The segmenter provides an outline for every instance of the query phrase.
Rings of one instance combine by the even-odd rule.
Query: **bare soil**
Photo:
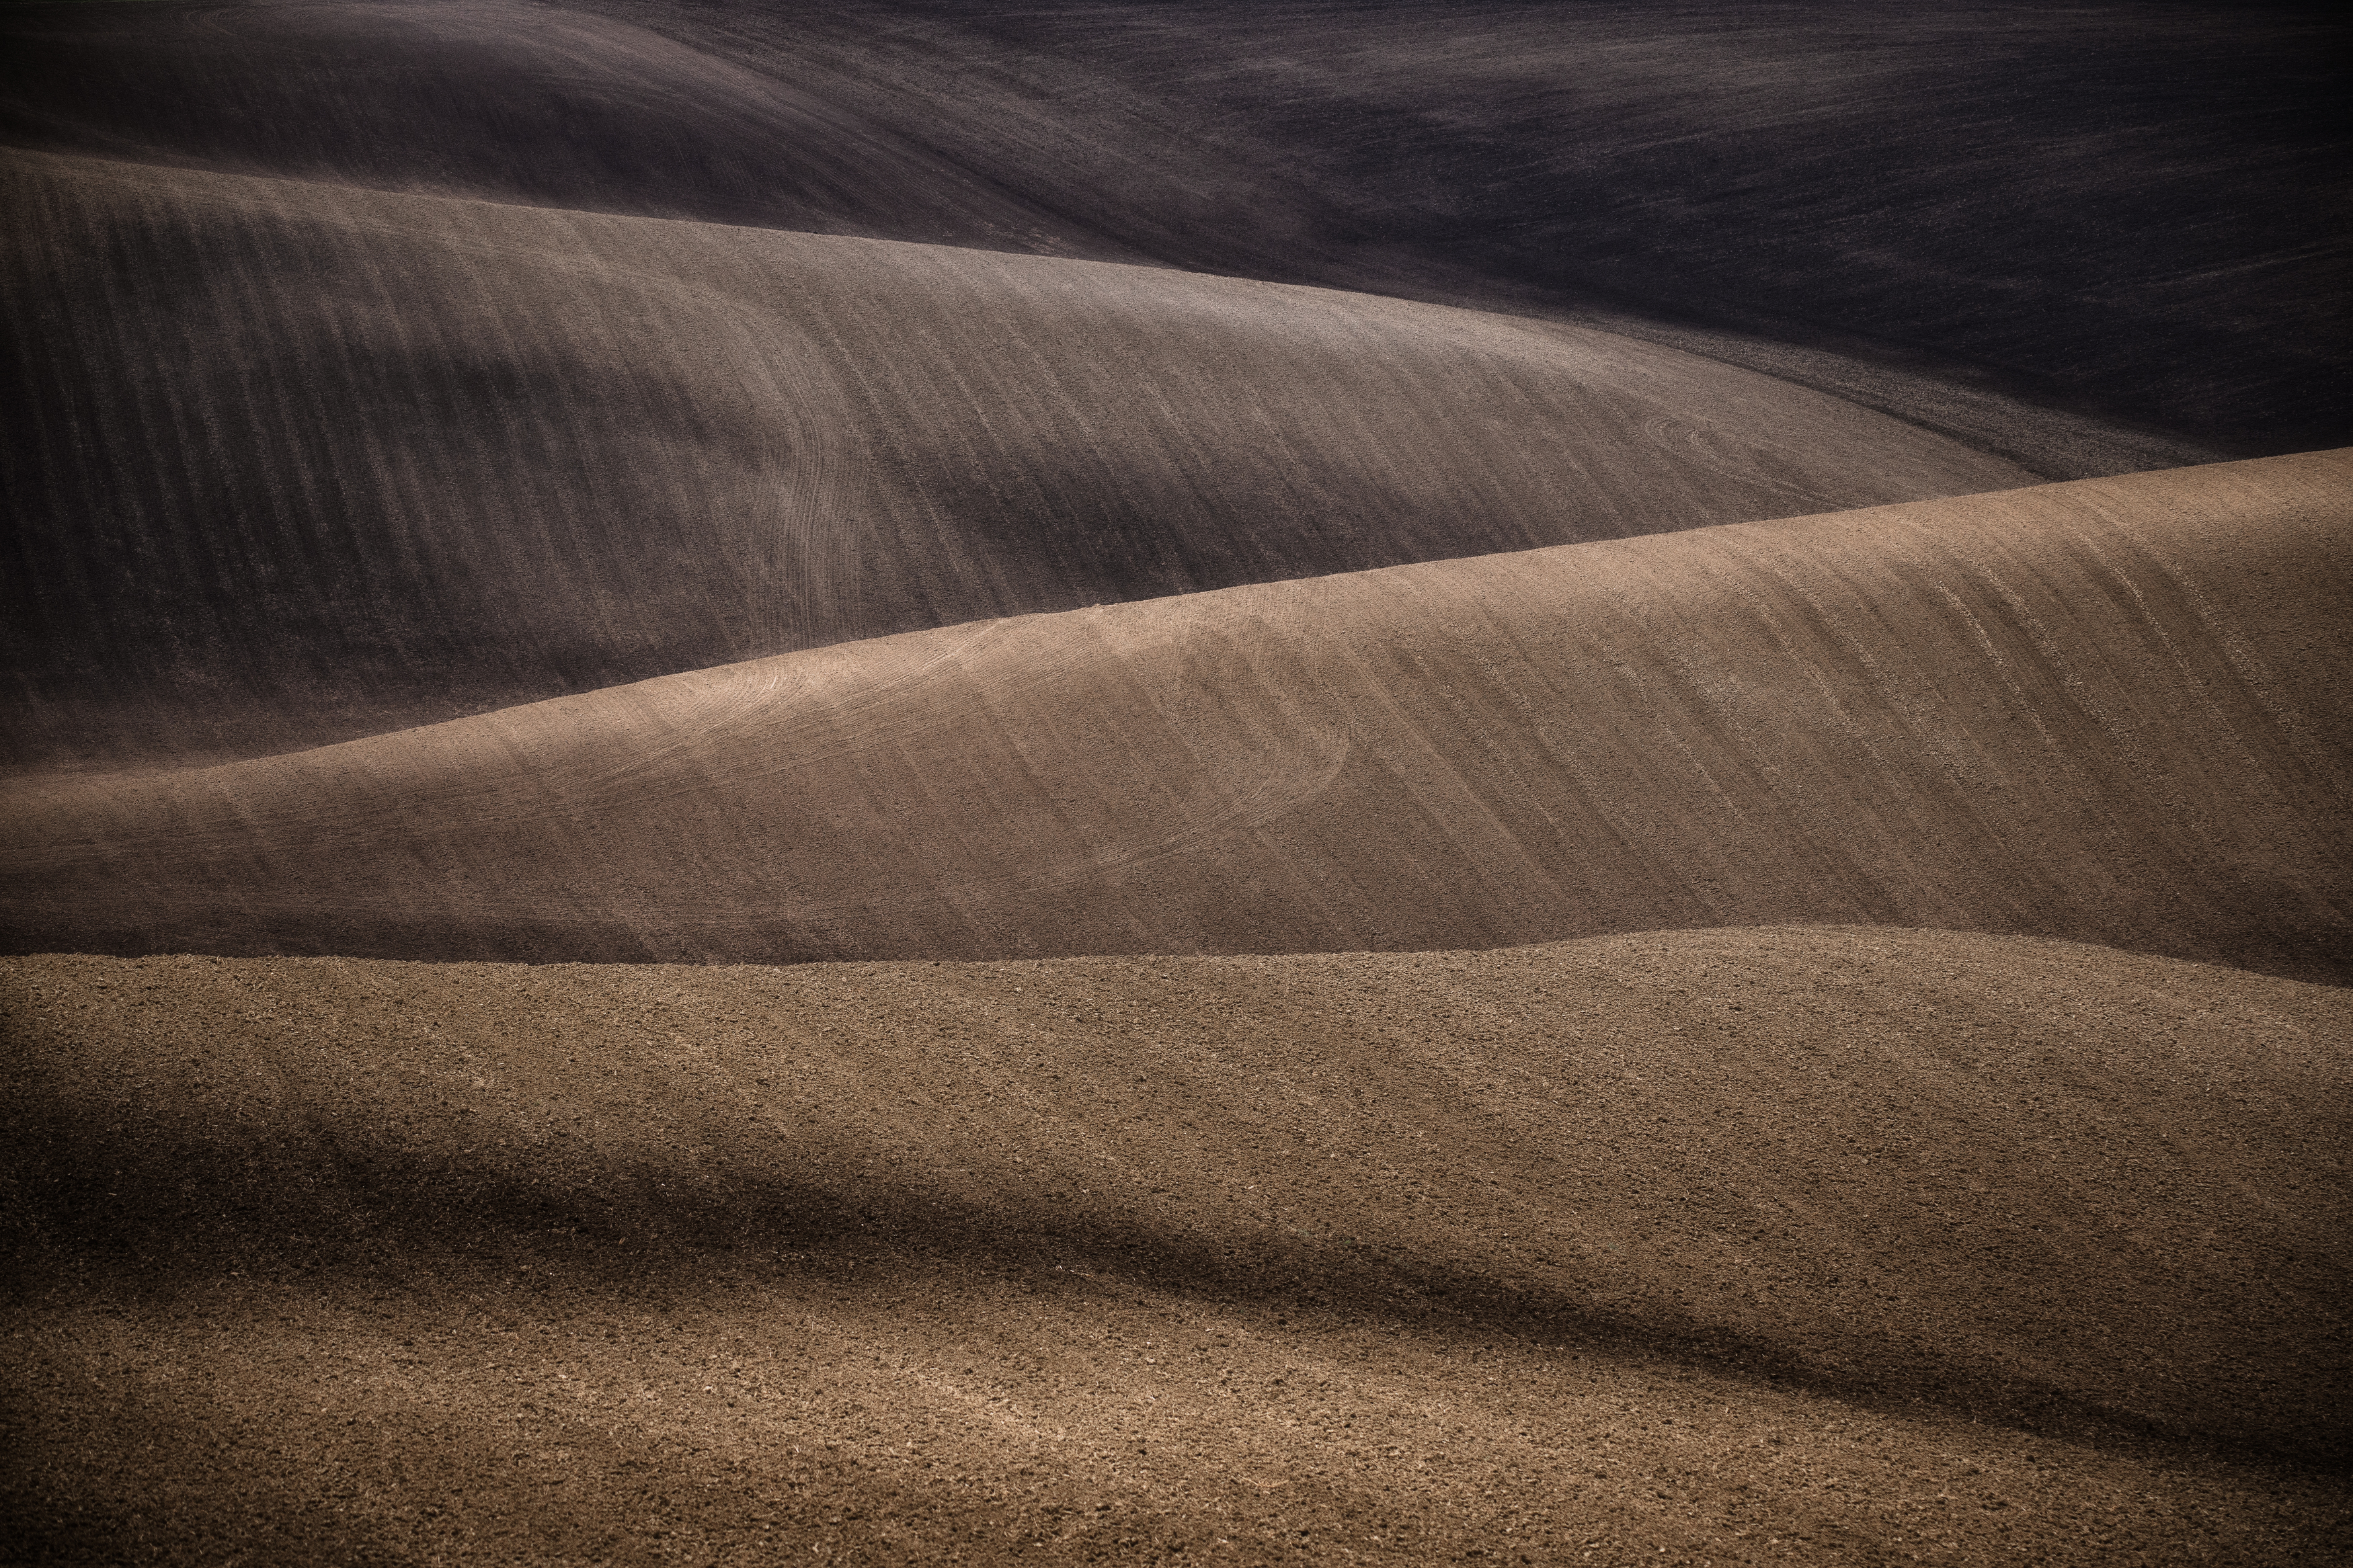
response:
[[[729,666],[233,766],[59,782],[7,797],[15,841],[0,851],[0,938],[17,951],[311,953],[430,959],[774,961],[1485,947],[1617,931],[1799,921],[1883,923],[2058,936],[2331,981],[2353,978],[2345,756],[2353,751],[2353,452],[2266,459],[1362,573],[958,626]]]
[[[2318,6],[1466,0],[399,0],[0,5],[0,1563],[83,1564],[693,1563],[2298,1564],[2352,1560],[2353,453],[2348,438],[2340,16]]]
[[[424,965],[353,961],[33,958],[6,963],[16,1268],[8,1508],[16,1554],[58,1561],[1481,1561],[1544,1563],[2312,1562],[2347,1547],[2345,1140],[2353,1004],[2344,991],[2061,943],[1862,927],[1655,934],[1492,952],[728,967]]]
[[[1597,315],[1817,384],[2063,479],[2342,443],[2348,428],[2345,146],[2335,59],[2348,42],[2341,7],[2268,0],[2218,9],[2152,0],[2068,8],[1983,0],[1921,11],[1854,0],[1351,1],[840,0],[820,7],[750,0],[405,0],[401,5],[12,4],[0,24],[0,135],[16,145],[383,190],[1159,265],[1542,314]]]
[[[2010,488],[2036,477],[2012,462],[1841,399],[1689,353],[1604,331],[1324,289],[1082,261],[509,205],[0,151],[0,205],[24,217],[0,242],[0,289],[47,308],[22,314],[11,376],[21,417],[0,426],[0,470],[10,475],[16,563],[0,584],[0,653],[17,678],[0,710],[0,757],[20,768],[162,765],[280,752],[712,665],[943,625],[1468,555]]]

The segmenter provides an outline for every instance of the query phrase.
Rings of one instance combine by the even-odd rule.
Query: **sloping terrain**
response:
[[[23,413],[0,441],[16,515],[0,641],[16,685],[6,730],[18,765],[163,763],[291,749],[707,665],[930,626],[1397,563],[2023,484],[2022,469],[1850,404],[1678,352],[1593,331],[1358,296],[1132,268],[346,190],[88,160],[12,154],[6,271]]]
[[[2345,1456],[2348,993],[2067,944],[1875,928],[1656,934],[1486,953],[733,968],[405,965],[335,960],[9,960],[17,1352],[35,1371],[11,1415],[16,1528],[59,1556],[91,1542],[231,1552],[641,1561],[811,1550],[842,1562],[1143,1559],[1611,1561],[2319,1561],[2348,1543],[2343,1496],[2319,1476]]]
[[[1677,0],[32,0],[0,22],[0,1563],[99,1564],[675,1563],[2284,1564],[2352,1560],[2353,447],[2348,384],[2341,15],[2314,5]]]
[[[1755,6],[1708,0],[1482,4],[1070,0],[1014,7],[947,0],[802,5],[744,0],[12,5],[0,22],[0,129],[13,144],[395,189],[1180,267],[1547,312],[1601,310],[1662,328],[2012,454],[2045,477],[2074,477],[2230,456],[2342,443],[2348,430],[2345,150],[2332,61],[2348,38],[2339,8],[2274,4],[2212,8],[2150,0],[2082,8],[1984,3],[1924,11],[1847,0]],[[2096,418],[2052,418],[2052,404],[2153,421],[2174,439]]]
[[[2043,933],[2337,981],[2348,977],[2346,665],[2353,651],[2353,453],[2280,458],[1366,573],[944,629],[712,669],[304,752],[205,770],[72,780],[16,791],[0,899],[16,951],[310,952],[428,958],[754,960],[1482,947],[1613,931],[1817,920]]]

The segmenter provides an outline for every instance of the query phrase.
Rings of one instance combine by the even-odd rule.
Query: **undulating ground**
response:
[[[16,1048],[15,1518],[43,1555],[587,1561],[1533,1561],[2320,1562],[2353,1542],[2345,1490],[2346,1189],[2353,1005],[2347,991],[2070,943],[1869,927],[1786,927],[1619,937],[1494,952],[728,967],[419,964],[333,959],[16,958],[5,970]]]
[[[11,145],[390,190],[431,190],[530,205],[1126,261],[1486,304],[1536,314],[1601,310],[1624,330],[1679,333],[2010,452],[2053,478],[2339,443],[2347,424],[2345,178],[2337,68],[2346,27],[2335,5],[2133,0],[2058,9],[2023,0],[1905,8],[1864,0],[1788,0],[1766,7],[1704,0],[1051,0],[1015,7],[959,0],[565,0],[559,5],[407,0],[87,3],[11,5],[0,112]]]
[[[26,784],[8,795],[20,839],[0,858],[0,907],[23,949],[313,952],[429,958],[741,960],[1472,947],[1664,927],[1855,921],[2060,935],[2343,983],[2353,976],[2353,824],[2344,768],[2353,716],[2353,453],[2327,453],[2057,485],[1935,502],[1483,557],[987,622],[733,665],[239,764]]]
[[[7,437],[20,503],[16,570],[8,580],[11,762],[54,766],[279,751],[789,649],[1035,611],[2030,484],[2026,469],[1874,411],[1679,351],[1584,329],[1326,290],[945,247],[546,210],[29,154],[7,155],[9,289],[46,304],[24,333],[25,417]]]
[[[38,1563],[2317,1563],[2352,1557],[2353,517],[2339,16],[2319,6],[1309,1],[43,0],[0,5],[0,1562]]]

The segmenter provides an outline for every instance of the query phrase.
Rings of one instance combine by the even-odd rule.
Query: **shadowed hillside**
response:
[[[1617,931],[1824,920],[2035,932],[2339,980],[2348,975],[2346,663],[2353,651],[2347,454],[2325,453],[1411,567],[944,629],[708,670],[221,769],[28,786],[13,796],[5,910],[16,951],[322,952],[445,958],[734,960],[1478,947]]]
[[[711,969],[400,965],[344,961],[10,960],[10,1197],[27,1390],[11,1510],[42,1539],[270,1551],[269,1523],[320,1515],[310,1551],[447,1553],[821,1549],[873,1562],[1210,1553],[1428,1563],[1512,1540],[1536,1559],[1777,1556],[1766,1541],[1831,1541],[1871,1561],[2315,1560],[2343,1542],[2342,1496],[2295,1467],[2344,1454],[2346,992],[2065,944],[1874,929],[1671,933],[1486,953]]]
[[[151,763],[278,751],[793,648],[1037,610],[2017,485],[2022,469],[1849,404],[1690,355],[1597,332],[1371,298],[1111,266],[369,193],[20,153],[10,158],[9,291],[21,301],[11,374],[28,394],[0,447],[16,515],[5,605],[15,761]]]
[[[952,0],[814,5],[749,0],[571,0],[571,4],[266,4],[12,5],[1,19],[0,130],[16,145],[575,208],[1125,260],[1553,313],[1603,310],[1953,432],[2061,478],[2340,443],[2348,432],[2345,146],[2331,61],[2347,44],[2343,21],[2320,6],[2164,4],[1944,5],[1928,12],[1844,0],[1757,6],[1708,0],[1466,5],[1176,0],[1006,6]]]

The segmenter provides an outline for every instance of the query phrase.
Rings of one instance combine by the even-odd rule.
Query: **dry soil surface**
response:
[[[2079,6],[1959,0],[1926,9],[1852,0],[475,0],[76,4],[0,11],[0,141],[147,163],[542,205],[1128,261],[1613,321],[1819,384],[2065,479],[2196,461],[2339,443],[2353,417],[2346,317],[2348,167],[2337,71],[2348,35],[2341,6],[2257,0],[2218,7],[2146,0]]]
[[[960,626],[734,665],[234,766],[27,785],[6,796],[0,910],[15,951],[204,952],[459,959],[741,961],[1483,947],[1601,932],[1792,921],[1870,922],[2045,934],[2341,981],[2353,959],[2346,756],[2353,752],[2353,453],[2209,466],[1824,516],[1482,557]]]
[[[1674,349],[1583,328],[1323,289],[965,249],[547,209],[0,151],[0,294],[39,306],[15,311],[0,458],[14,510],[0,645],[13,676],[0,755],[22,766],[254,755],[786,650],[973,620],[1437,559],[2014,487],[2035,478],[2013,463],[1835,397]]]
[[[2346,1142],[2353,1006],[2346,991],[2052,942],[1860,927],[1641,935],[1487,952],[743,967],[435,965],[338,960],[26,958],[5,963],[13,1273],[7,1524],[16,1553],[54,1561],[1933,1563],[2320,1563],[2348,1549]]]
[[[0,8],[0,1561],[91,1564],[1001,1563],[2300,1564],[2353,1559],[2348,1147],[2353,973],[2353,455],[2348,438],[2343,16],[2297,4],[1553,0],[149,0]]]

